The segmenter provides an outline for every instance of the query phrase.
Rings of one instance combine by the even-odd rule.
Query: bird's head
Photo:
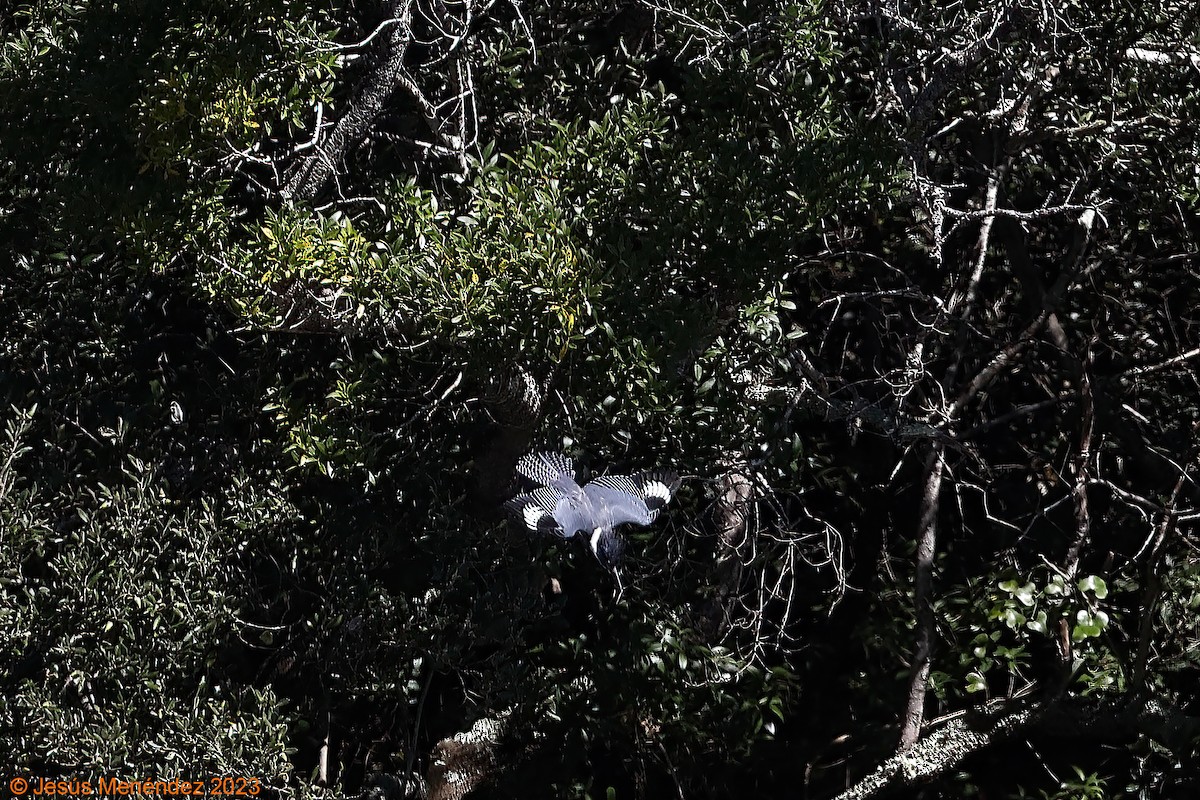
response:
[[[625,547],[624,541],[619,537],[611,527],[598,527],[593,530],[590,540],[590,545],[597,558],[606,569],[615,569],[620,563]]]

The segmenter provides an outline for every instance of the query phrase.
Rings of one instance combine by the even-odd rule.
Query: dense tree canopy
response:
[[[47,0],[0,6],[0,737],[13,774],[50,778],[252,776],[273,796],[480,797],[1183,797],[1200,791],[1200,443],[1200,2],[924,3],[616,0],[250,0],[244,3]],[[532,538],[502,518],[518,456],[536,447],[569,453],[595,473],[672,466],[685,485],[655,528],[633,531],[620,586],[581,542]]]

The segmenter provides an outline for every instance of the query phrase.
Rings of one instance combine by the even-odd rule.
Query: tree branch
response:
[[[836,800],[866,800],[928,782],[944,774],[972,755],[1018,734],[1039,733],[1056,737],[1118,743],[1144,734],[1177,753],[1187,750],[1200,734],[1200,719],[1187,716],[1158,700],[1139,702],[1122,697],[1112,699],[1090,698],[1067,698],[1046,702],[1029,698],[1016,701],[996,700],[968,712],[930,733],[913,747],[888,759],[839,796]]]
[[[404,61],[413,36],[411,24],[413,0],[395,0],[390,7],[389,19],[395,21],[387,32],[378,65],[368,78],[364,87],[347,111],[338,121],[325,141],[316,145],[312,153],[303,160],[289,177],[281,190],[285,198],[298,201],[310,201],[319,193],[333,176],[338,164],[352,147],[361,141],[382,111],[386,102],[405,79]]]
[[[917,641],[911,669],[907,702],[903,717],[899,751],[909,750],[917,741],[924,716],[924,703],[927,689],[935,629],[932,590],[932,576],[937,537],[937,522],[940,506],[940,495],[945,463],[945,450],[940,444],[935,443],[926,465],[925,487],[922,501],[918,545],[916,557],[916,576],[914,598],[917,627]]]

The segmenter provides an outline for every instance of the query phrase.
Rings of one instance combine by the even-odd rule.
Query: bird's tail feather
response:
[[[516,466],[517,473],[542,486],[552,486],[558,478],[565,477],[574,481],[575,471],[573,460],[562,454],[546,452],[528,454],[519,459]]]

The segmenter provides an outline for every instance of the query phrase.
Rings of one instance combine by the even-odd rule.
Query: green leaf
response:
[[[1077,624],[1073,627],[1072,636],[1073,641],[1079,641],[1089,638],[1098,637],[1108,622],[1108,615],[1102,611],[1091,612],[1087,610],[1080,610],[1076,616]]]
[[[1013,607],[1006,607],[1001,616],[1004,622],[1011,630],[1015,630],[1024,625],[1027,618]]]
[[[1107,584],[1103,579],[1097,576],[1091,575],[1080,580],[1077,585],[1080,592],[1092,592],[1097,599],[1104,599],[1108,596]]]

